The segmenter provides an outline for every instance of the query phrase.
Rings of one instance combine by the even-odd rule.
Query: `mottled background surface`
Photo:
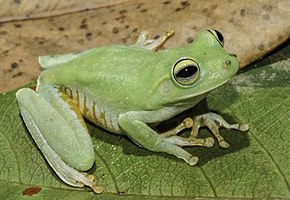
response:
[[[225,47],[228,51],[237,54],[243,67],[266,54],[288,39],[290,32],[290,0],[258,0],[254,1],[248,0],[241,1],[235,0],[205,1],[167,0],[158,1],[154,0],[126,0],[96,1],[90,0],[76,1],[65,1],[51,0],[43,2],[36,0],[18,0],[12,1],[0,0],[1,5],[0,12],[0,92],[12,90],[24,85],[37,78],[41,70],[38,64],[38,57],[42,55],[66,53],[109,44],[133,44],[142,30],[148,30],[154,37],[170,29],[175,29],[175,36],[166,43],[165,48],[177,47],[182,46],[193,41],[197,32],[207,28],[214,28],[223,33],[226,42]]]

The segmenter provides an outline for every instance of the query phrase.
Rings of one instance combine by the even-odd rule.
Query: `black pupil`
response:
[[[192,65],[189,65],[185,67],[179,71],[176,75],[176,76],[180,78],[184,78],[184,79],[192,77],[197,71],[198,70],[196,66]]]
[[[218,38],[221,43],[223,43],[224,39],[223,36],[219,31],[215,30]]]

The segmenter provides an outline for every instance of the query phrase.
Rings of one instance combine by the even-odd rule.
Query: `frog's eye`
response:
[[[176,82],[184,86],[189,86],[191,85],[198,79],[199,75],[199,67],[197,63],[191,59],[189,59],[185,58],[178,61],[176,63],[173,68],[173,77]]]
[[[208,30],[209,32],[213,34],[218,41],[223,48],[224,46],[224,37],[223,36],[219,31],[215,30]]]

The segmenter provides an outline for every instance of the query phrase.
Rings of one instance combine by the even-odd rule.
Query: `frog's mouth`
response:
[[[200,90],[193,90],[192,93],[190,93],[186,95],[181,95],[178,97],[170,100],[169,104],[173,104],[176,106],[186,106],[188,103],[188,106],[191,105],[191,107],[197,103],[202,99],[204,98],[213,90],[228,82],[231,78],[235,76],[236,73],[235,73],[227,79],[218,83],[212,83],[211,85],[207,85],[207,87],[201,87],[203,86],[199,87],[204,89]]]
[[[217,83],[210,85],[201,91],[197,91],[194,95],[194,96],[198,96],[203,94],[205,93],[207,94],[211,91],[219,87],[228,82],[231,78],[235,76],[235,74],[233,75],[229,78],[223,81],[216,84]]]

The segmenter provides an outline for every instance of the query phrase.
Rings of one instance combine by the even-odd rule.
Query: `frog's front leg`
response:
[[[168,131],[161,133],[160,135],[165,138],[172,143],[182,147],[185,146],[195,146],[208,147],[212,147],[214,143],[214,139],[212,137],[204,138],[191,137],[187,138],[181,137],[177,135],[185,129],[192,128],[194,122],[193,122],[192,118],[185,118],[183,121],[174,128]]]
[[[158,121],[161,117],[158,111],[132,111],[121,115],[120,116],[118,121],[121,128],[126,134],[128,136],[136,143],[140,146],[149,150],[156,152],[162,152],[170,154],[182,159],[191,165],[195,165],[199,159],[197,157],[192,155],[181,148],[180,141],[176,142],[176,140],[172,141],[170,137],[163,136],[159,134],[149,127],[146,123],[153,123]]]
[[[90,169],[94,163],[95,159],[93,145],[82,117],[74,104],[54,87],[40,84],[37,89],[37,93],[30,89],[26,88],[19,90],[16,94],[22,116],[29,131],[36,143],[50,165],[53,169],[63,181],[70,185],[78,187],[89,186],[97,193],[102,192],[102,188],[97,186],[94,182],[92,176],[88,176],[78,171],[85,171]]]
[[[199,115],[194,117],[193,120],[192,130],[189,138],[195,139],[198,135],[199,128],[204,126],[208,127],[214,136],[217,140],[220,147],[224,148],[228,148],[230,146],[219,133],[219,128],[224,127],[222,128],[231,129],[235,129],[241,131],[247,131],[250,127],[246,124],[230,124],[225,121],[222,116],[219,115],[211,112],[205,114]]]
[[[150,36],[148,32],[146,31],[141,32],[137,41],[134,46],[146,49],[153,51],[158,51],[164,44],[168,39],[174,35],[174,31],[173,30],[169,30],[162,35],[156,39],[149,39]]]

